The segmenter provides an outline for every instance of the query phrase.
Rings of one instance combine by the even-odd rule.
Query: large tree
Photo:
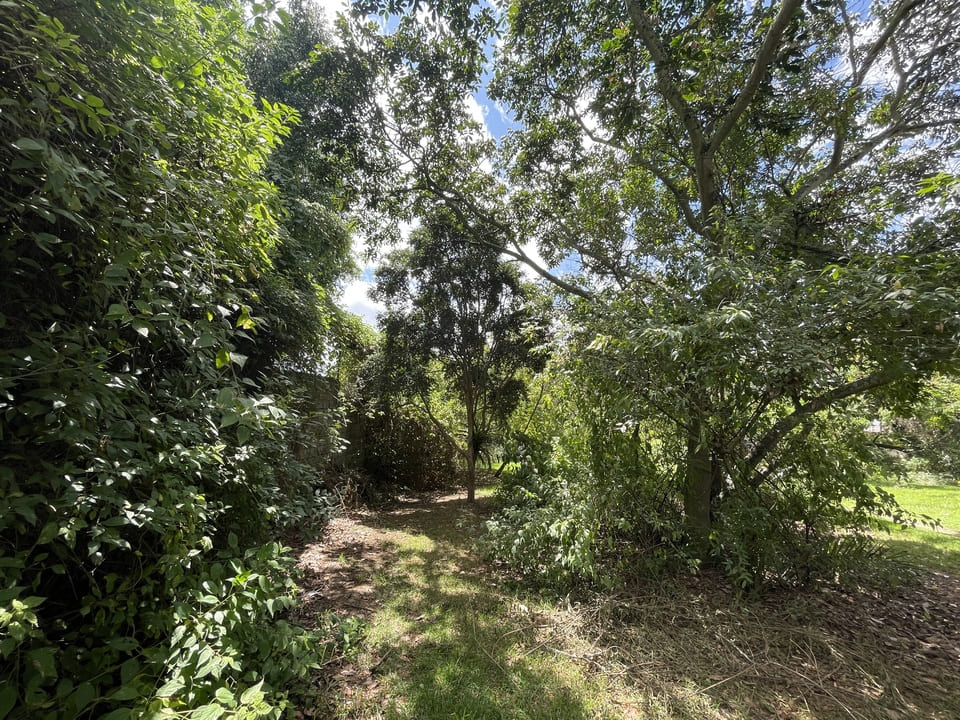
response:
[[[411,235],[409,248],[394,251],[378,271],[378,294],[388,303],[382,322],[387,365],[397,382],[396,389],[416,398],[429,419],[455,445],[466,463],[468,500],[474,501],[477,458],[505,423],[525,393],[524,372],[542,368],[542,359],[534,350],[543,337],[531,323],[517,271],[501,262],[497,252],[484,245],[469,242],[465,230],[444,214],[427,221]],[[451,384],[462,409],[453,428],[439,416],[434,398],[442,378]]]
[[[285,24],[264,29],[251,44],[245,60],[251,89],[260,97],[296,110],[298,117],[284,143],[270,155],[264,172],[277,187],[282,206],[279,240],[269,251],[273,271],[259,277],[258,313],[266,319],[244,349],[250,355],[246,371],[255,375],[280,366],[313,372],[334,353],[337,340],[333,327],[341,323],[340,311],[334,305],[337,283],[354,270],[351,254],[351,233],[344,215],[356,197],[354,178],[361,169],[371,169],[363,147],[365,117],[374,93],[362,57],[338,46],[320,8],[308,0],[295,0],[288,4]]]
[[[960,11],[950,0],[902,0],[855,8],[843,2],[712,3],[708,2],[518,2],[508,6],[491,94],[511,112],[519,128],[500,143],[501,193],[476,194],[477,165],[436,151],[431,143],[402,145],[415,190],[475,220],[470,227],[497,227],[514,240],[506,254],[530,264],[527,242],[536,241],[549,266],[573,266],[576,272],[561,276],[542,266],[539,272],[575,299],[574,339],[597,385],[605,387],[628,425],[653,417],[673,427],[665,447],[675,447],[688,537],[701,549],[725,509],[746,501],[759,509],[793,507],[783,527],[803,523],[822,492],[833,498],[860,492],[856,483],[843,487],[843,456],[832,423],[858,397],[880,404],[907,402],[920,380],[957,362],[960,312],[957,209],[946,181],[958,156],[960,58],[953,33]],[[807,502],[783,503],[783,488],[800,482]],[[469,24],[452,22],[433,31],[454,36]],[[424,77],[414,64],[404,72]]]

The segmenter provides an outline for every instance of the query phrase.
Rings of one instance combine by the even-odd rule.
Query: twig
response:
[[[376,663],[370,666],[369,670],[372,672],[382,665],[395,649],[394,647],[390,647]]]
[[[700,690],[700,692],[706,693],[715,688],[746,673],[751,670],[756,670],[756,664],[752,664],[749,666],[745,667],[732,675],[709,686]]]

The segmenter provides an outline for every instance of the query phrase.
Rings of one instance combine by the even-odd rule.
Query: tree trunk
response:
[[[700,423],[696,422],[688,433],[685,483],[683,500],[684,504],[685,524],[692,548],[701,559],[706,559],[709,548],[709,538],[711,527],[711,491],[713,484],[713,477],[710,446],[701,435]]]
[[[476,469],[476,459],[472,452],[471,452],[468,458],[467,481],[467,500],[471,503],[475,501]]]
[[[476,470],[476,459],[477,455],[475,446],[476,414],[474,400],[474,390],[472,380],[468,377],[465,387],[467,430],[467,500],[472,504],[475,500]]]

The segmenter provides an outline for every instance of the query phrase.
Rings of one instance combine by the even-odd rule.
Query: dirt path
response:
[[[420,530],[403,523],[403,518],[420,517],[432,511],[439,515],[465,508],[464,493],[444,493],[401,498],[389,508],[380,510],[354,510],[330,521],[319,541],[307,545],[299,552],[298,567],[302,574],[301,615],[305,617],[330,612],[345,616],[352,615],[369,620],[378,606],[373,582],[374,575],[396,560],[396,546],[403,532],[396,526],[415,532]]]
[[[402,498],[388,508],[379,510],[353,510],[330,521],[320,541],[305,545],[299,552],[298,568],[301,572],[301,603],[298,609],[298,620],[307,627],[318,627],[324,617],[356,618],[369,623],[383,603],[376,591],[375,580],[389,571],[397,562],[398,548],[409,534],[421,534],[418,522],[429,516],[433,521],[450,522],[465,511],[479,520],[484,506],[468,508],[463,493],[436,493]],[[376,673],[393,652],[393,647],[361,658],[355,656],[339,659],[325,667],[321,679],[326,694],[347,705],[363,707],[375,704],[381,685]],[[335,707],[303,712],[308,717],[334,716]]]

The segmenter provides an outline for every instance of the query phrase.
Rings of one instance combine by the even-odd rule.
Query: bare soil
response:
[[[323,537],[298,549],[298,569],[302,574],[299,582],[301,589],[299,620],[309,628],[313,625],[308,619],[329,612],[342,616],[354,616],[369,620],[375,611],[378,603],[373,584],[373,575],[383,569],[396,557],[389,544],[397,531],[389,529],[396,519],[436,507],[443,508],[445,503],[463,498],[463,493],[426,493],[420,495],[403,497],[381,509],[353,509],[330,521],[324,531]]]

